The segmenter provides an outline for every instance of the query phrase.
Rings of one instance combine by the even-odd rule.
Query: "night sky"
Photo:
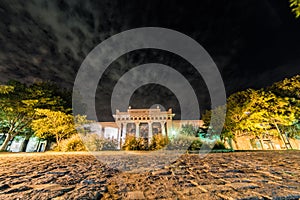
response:
[[[296,19],[290,11],[287,0],[220,0],[216,1],[208,0],[186,1],[164,0],[153,0],[143,1],[139,0],[115,1],[111,0],[91,1],[66,1],[56,0],[46,1],[40,0],[26,1],[0,0],[0,81],[4,82],[13,79],[28,83],[43,80],[52,81],[64,87],[72,88],[77,71],[87,54],[102,41],[115,34],[129,29],[141,27],[162,27],[176,30],[190,36],[201,44],[208,52],[214,60],[220,71],[224,81],[227,95],[250,87],[256,89],[270,85],[275,82],[300,73],[300,19]],[[155,62],[171,66],[185,76],[195,90],[199,101],[201,112],[209,108],[210,101],[205,84],[200,75],[196,73],[192,66],[179,56],[160,50],[147,49],[132,52],[122,56],[109,67],[100,81],[97,96],[96,103],[100,121],[111,120],[110,99],[113,88],[121,76],[133,67],[144,63]],[[172,92],[166,88],[158,85],[153,84],[144,86],[137,90],[132,97],[131,104],[133,108],[148,108],[154,104],[161,104],[167,109],[171,106],[176,114],[180,117],[178,101]]]

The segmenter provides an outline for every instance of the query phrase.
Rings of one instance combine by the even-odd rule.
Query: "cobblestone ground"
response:
[[[175,162],[163,168],[142,173],[131,173],[121,172],[109,168],[87,153],[44,153],[0,154],[0,199],[117,199],[191,199],[195,200],[202,199],[300,199],[300,151],[270,151],[268,152],[242,152],[209,154],[203,158],[196,155],[184,155]]]

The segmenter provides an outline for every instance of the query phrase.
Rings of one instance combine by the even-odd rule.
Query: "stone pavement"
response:
[[[198,155],[183,155],[176,161],[159,169],[149,168],[147,172],[134,173],[122,172],[108,167],[87,152],[71,153],[32,153],[10,154],[6,153],[0,154],[0,199],[120,199],[234,199],[300,199],[300,151],[267,151],[263,152],[244,152],[208,154],[203,159]],[[134,161],[128,164],[134,165]]]

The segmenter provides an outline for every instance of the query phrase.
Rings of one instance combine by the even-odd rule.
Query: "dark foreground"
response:
[[[249,152],[227,153],[209,154],[202,159],[197,155],[184,155],[176,162],[157,170],[138,174],[122,172],[109,168],[87,153],[66,153],[16,154],[0,154],[0,199],[107,199],[191,199],[195,200],[202,199],[300,199],[300,151],[271,151],[269,152]]]

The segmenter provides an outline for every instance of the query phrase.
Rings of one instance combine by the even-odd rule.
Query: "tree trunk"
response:
[[[9,142],[11,139],[11,135],[9,134],[7,134],[7,136],[5,140],[1,146],[0,149],[0,151],[5,151],[7,147]]]
[[[274,120],[274,124],[278,132],[280,137],[281,137],[281,132],[276,122]]]

